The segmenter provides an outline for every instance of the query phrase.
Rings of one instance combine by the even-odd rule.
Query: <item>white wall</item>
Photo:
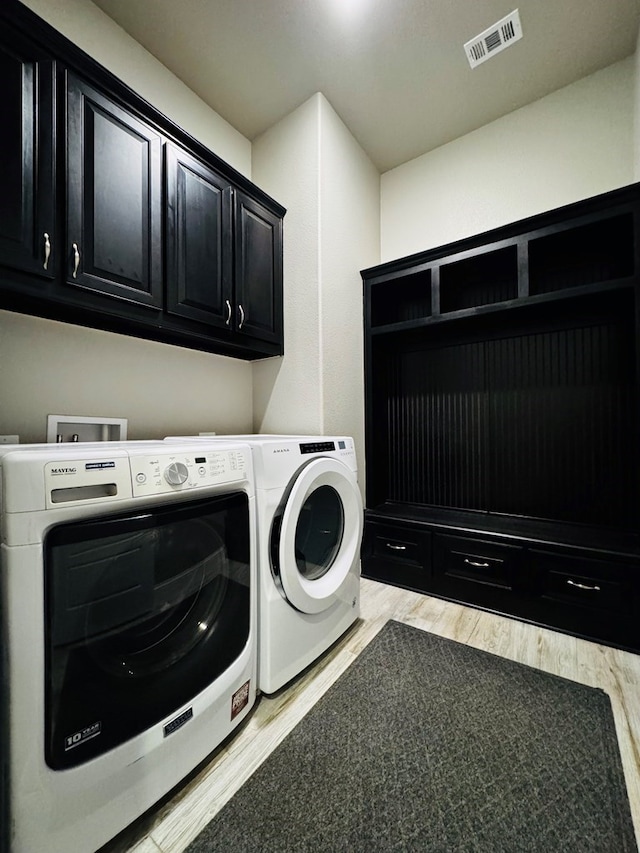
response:
[[[19,434],[22,441],[45,441],[47,413],[128,418],[131,438],[160,437],[168,433],[193,433],[201,431],[250,432],[252,425],[252,372],[250,363],[177,347],[0,311],[0,434]],[[25,0],[25,4],[222,158],[247,176],[251,175],[251,143],[214,112],[171,73],[88,0]]]
[[[327,100],[321,100],[321,227],[320,250],[321,276],[321,355],[323,390],[323,434],[352,434],[356,441],[360,479],[364,483],[363,287],[359,271],[379,262],[379,217],[380,175]]]
[[[381,257],[384,262],[481,232],[568,203],[634,182],[634,154],[633,150],[635,61],[631,56],[446,145],[383,174],[381,182]]]
[[[253,179],[285,205],[285,355],[280,363],[262,362],[254,364],[254,414],[256,431],[354,435],[360,457],[359,464],[363,471],[363,384],[362,287],[359,270],[379,261],[379,174],[324,96],[318,93],[253,143]]]
[[[128,438],[161,438],[168,434],[190,434],[202,431],[243,432],[250,430],[252,421],[250,366],[239,360],[213,356],[190,350],[12,313],[0,310],[0,434],[19,434],[21,442],[46,440],[46,414],[67,414],[102,417],[125,417],[129,419]]]
[[[288,209],[284,221],[284,332],[285,354],[282,359],[257,362],[253,364],[254,387],[254,428],[256,432],[314,433],[320,430],[322,422],[319,310],[320,266],[318,237],[320,226],[319,195],[320,168],[319,157],[319,124],[320,96],[314,96],[253,142],[253,177],[265,191],[278,199]]]

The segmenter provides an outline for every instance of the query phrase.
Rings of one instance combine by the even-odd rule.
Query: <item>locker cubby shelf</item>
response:
[[[485,235],[487,242],[470,240],[444,247],[414,256],[415,267],[408,266],[408,259],[377,268],[377,274],[366,280],[371,333],[399,332],[404,324],[407,328],[455,319],[471,314],[513,308],[633,286],[637,270],[634,210],[615,207],[570,220],[537,227],[535,220],[526,220],[520,233],[501,240],[499,231]]]

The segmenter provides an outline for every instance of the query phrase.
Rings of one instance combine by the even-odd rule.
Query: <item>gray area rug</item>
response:
[[[606,693],[395,622],[389,622],[188,848],[188,853],[303,853],[414,851],[486,853],[559,853],[620,853],[637,850],[610,703]]]

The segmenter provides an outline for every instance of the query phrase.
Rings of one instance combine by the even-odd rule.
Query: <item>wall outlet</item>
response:
[[[19,444],[19,435],[0,435],[0,444]]]

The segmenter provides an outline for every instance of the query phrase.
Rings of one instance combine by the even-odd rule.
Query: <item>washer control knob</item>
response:
[[[185,464],[181,462],[173,462],[164,470],[164,479],[171,485],[181,485],[187,481],[188,477],[188,470]]]

